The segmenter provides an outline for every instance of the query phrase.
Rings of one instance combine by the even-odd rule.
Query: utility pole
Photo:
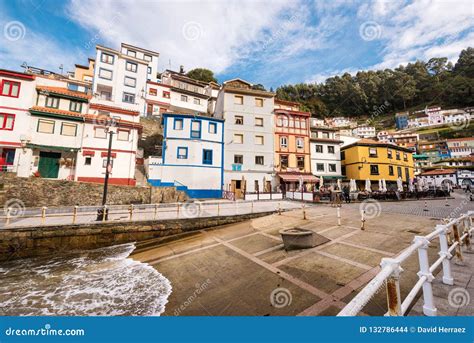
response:
[[[102,207],[98,210],[97,217],[96,221],[101,221],[108,220],[108,213],[105,207],[107,199],[108,184],[109,176],[112,170],[111,159],[112,141],[114,132],[113,131],[109,129],[108,131],[109,135],[109,143],[108,147],[106,165],[106,169],[104,183],[102,203]]]

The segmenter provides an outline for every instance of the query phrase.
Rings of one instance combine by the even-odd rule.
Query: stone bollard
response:
[[[341,226],[341,218],[340,207],[337,207],[337,220],[338,226]]]
[[[303,219],[306,220],[307,219],[306,214],[305,208],[305,204],[303,204],[302,207],[303,215]]]
[[[131,221],[133,217],[133,214],[134,206],[132,203],[129,208],[129,220]]]
[[[278,215],[281,215],[281,211],[282,213],[281,208],[281,204],[279,201],[278,206]]]
[[[428,211],[427,205],[427,201],[425,199],[424,203],[424,207],[423,211]]]
[[[76,222],[77,216],[78,206],[76,205],[75,207],[74,205],[73,214],[72,224],[75,224]]]
[[[365,211],[364,209],[361,213],[361,230],[365,230]]]

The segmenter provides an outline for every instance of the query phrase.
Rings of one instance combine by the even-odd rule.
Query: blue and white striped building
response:
[[[148,164],[148,182],[154,186],[175,186],[179,190],[183,190],[192,198],[221,198],[223,186],[223,166],[224,152],[223,148],[224,134],[224,120],[210,117],[189,114],[163,113],[163,149],[162,158],[150,158]]]

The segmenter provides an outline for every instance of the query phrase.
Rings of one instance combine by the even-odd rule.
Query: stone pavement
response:
[[[381,258],[396,255],[411,243],[415,235],[425,235],[431,232],[444,214],[444,200],[438,204],[431,200],[433,216],[426,215],[398,214],[397,203],[382,203],[378,215],[367,219],[364,231],[360,230],[359,204],[342,205],[342,226],[337,225],[336,209],[324,204],[306,208],[306,220],[300,209],[264,217],[245,222],[183,235],[169,240],[160,239],[138,243],[132,258],[149,263],[170,280],[173,290],[166,308],[165,315],[336,315],[378,271]],[[280,229],[300,227],[312,230],[331,240],[312,249],[285,251],[279,233]],[[418,261],[416,253],[402,264],[401,292],[403,299],[418,279]],[[361,315],[383,315],[386,311],[386,300],[385,289],[381,289],[364,308]],[[429,249],[430,264],[437,259],[438,246],[435,241]],[[450,210],[461,206],[462,198],[449,199]],[[423,208],[424,202],[413,201],[402,203],[411,208]],[[462,212],[474,209],[468,203]]]

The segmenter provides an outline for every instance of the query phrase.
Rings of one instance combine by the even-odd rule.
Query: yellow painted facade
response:
[[[384,179],[387,181],[396,181],[400,176],[404,183],[414,178],[414,162],[412,152],[408,149],[385,143],[364,139],[357,142],[341,148],[341,163],[347,179],[378,181],[380,179]]]

